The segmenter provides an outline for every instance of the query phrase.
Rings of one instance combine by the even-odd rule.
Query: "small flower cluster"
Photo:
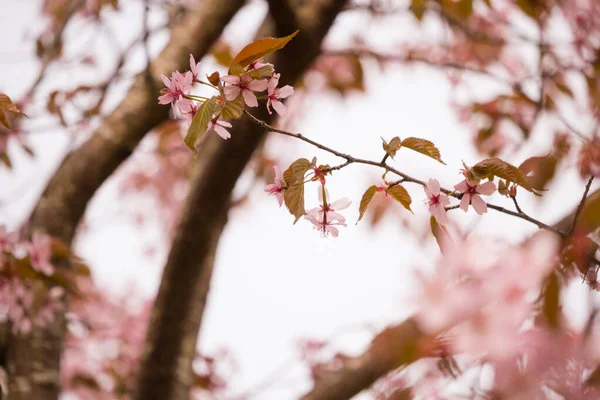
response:
[[[223,107],[213,114],[205,132],[214,132],[224,139],[228,139],[232,136],[227,129],[232,127],[231,123],[227,122],[223,111],[229,103],[234,102],[241,97],[242,105],[249,107],[257,107],[259,98],[267,100],[266,105],[268,112],[272,115],[272,108],[278,114],[282,116],[287,113],[286,107],[281,101],[294,93],[293,87],[289,85],[278,88],[280,78],[280,74],[274,72],[274,66],[269,63],[264,63],[259,60],[253,62],[239,72],[220,77],[218,71],[207,77],[208,82],[202,81],[199,77],[200,64],[190,54],[190,70],[183,73],[176,71],[172,72],[171,79],[161,74],[161,79],[165,85],[158,100],[159,104],[171,104],[175,116],[183,116],[190,125],[202,103],[209,99],[191,94],[192,89],[195,83],[206,85],[218,91],[217,103]],[[267,90],[266,96],[261,94],[258,98],[256,94]]]
[[[330,201],[329,192],[325,186],[326,182],[326,166],[316,166],[316,159],[311,163],[313,176],[309,179],[312,181],[318,181],[320,184],[318,191],[319,206],[306,211],[304,218],[313,224],[313,228],[321,232],[323,236],[330,235],[337,238],[339,231],[338,226],[342,226],[346,227],[346,218],[338,212],[349,207],[351,202],[348,198],[344,198],[334,201]],[[274,183],[265,186],[264,191],[271,195],[275,195],[281,208],[284,201],[284,191],[288,188],[278,166],[274,166]]]
[[[492,182],[478,183],[480,182],[467,178],[454,186],[455,191],[462,194],[459,208],[466,212],[470,204],[477,214],[481,215],[487,212],[487,205],[480,195],[492,195],[496,190],[496,185]],[[450,201],[447,195],[441,191],[440,183],[435,179],[429,179],[424,188],[425,193],[427,197],[426,203],[431,214],[441,224],[449,224],[446,208],[450,205]]]
[[[59,286],[48,287],[46,283],[55,273],[55,269],[51,262],[52,250],[50,237],[35,232],[30,241],[20,241],[17,232],[8,233],[4,226],[0,226],[0,322],[9,321],[12,327],[13,334],[28,334],[34,326],[44,326],[53,321],[55,313],[64,309],[64,302],[65,290]]]

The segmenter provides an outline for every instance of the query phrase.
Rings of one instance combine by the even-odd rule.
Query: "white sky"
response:
[[[407,232],[399,216],[410,216],[401,207],[374,231],[366,222],[355,226],[361,194],[370,184],[377,183],[381,172],[362,166],[350,166],[327,180],[332,198],[349,197],[354,203],[346,213],[350,223],[347,229],[341,228],[340,238],[321,238],[306,220],[294,225],[290,214],[257,187],[247,207],[233,211],[220,243],[210,296],[201,334],[200,347],[209,351],[222,347],[230,348],[240,367],[232,385],[233,393],[243,392],[298,355],[296,343],[299,338],[334,338],[340,350],[352,353],[361,351],[373,332],[394,321],[403,320],[414,308],[410,298],[415,289],[411,274],[415,268],[432,265],[438,256],[436,244]],[[367,66],[367,92],[342,101],[334,95],[312,95],[306,102],[305,117],[295,123],[294,129],[335,149],[364,158],[378,160],[382,157],[381,138],[416,136],[432,140],[440,150],[447,167],[407,151],[400,151],[393,165],[420,179],[435,177],[447,188],[458,182],[462,159],[471,165],[483,158],[474,152],[467,128],[459,124],[449,105],[452,89],[442,74],[423,68],[391,68],[384,72]],[[89,233],[77,240],[77,250],[91,264],[97,284],[119,293],[134,287],[148,297],[157,289],[165,253],[151,259],[144,256],[145,246],[160,238],[164,228],[156,225],[140,230],[119,212],[122,208],[116,180],[110,180],[98,193],[88,210]],[[15,171],[0,171],[0,222],[15,227],[25,218],[67,146],[67,136],[56,129],[42,129],[31,138],[38,155],[33,160],[14,150]],[[0,77],[0,90],[17,99],[38,71],[30,38],[42,29],[39,17],[40,1],[0,1]],[[520,202],[523,209],[549,223],[566,213],[580,198],[584,183],[572,172],[561,176],[541,202],[525,192]],[[450,218],[464,226],[473,226],[475,233],[495,236],[514,242],[537,229],[534,225],[491,211],[483,217],[454,210]],[[365,18],[345,17],[335,28],[329,44],[338,45],[360,25],[377,44],[386,47],[388,34],[398,36],[398,23],[373,23]],[[291,363],[297,368],[287,369],[271,389],[256,397],[267,400],[295,397],[312,386],[301,363]],[[320,162],[333,164],[339,161],[307,145],[276,137],[268,143],[271,154],[288,163],[299,157],[318,157]],[[255,34],[241,20],[256,24],[266,10],[263,4],[255,1],[229,28],[226,35],[239,47]],[[140,28],[140,1],[123,1],[124,12],[111,22],[123,40],[137,36]],[[45,84],[57,88],[76,87],[78,82],[93,79],[96,72],[64,68]],[[408,220],[423,233],[429,224],[421,187],[406,185],[413,198],[414,215]],[[505,160],[518,164],[529,155],[539,155],[549,148],[551,138],[538,131],[528,146]],[[89,27],[73,25],[66,33],[80,45],[94,45],[98,54],[107,54],[107,44],[87,37]],[[139,52],[127,69],[136,72],[143,64],[144,56]],[[316,187],[307,187],[307,208],[316,203]],[[164,35],[153,39],[153,53],[157,53],[168,38]],[[100,70],[110,74],[112,65],[109,57],[103,58]],[[496,194],[490,201],[511,208],[510,202]],[[114,106],[124,91],[115,90],[107,110]],[[481,93],[487,93],[485,84],[480,84]],[[406,26],[415,25],[407,17]],[[414,37],[414,30],[406,29]]]

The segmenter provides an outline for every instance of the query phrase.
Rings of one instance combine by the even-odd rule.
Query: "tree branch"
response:
[[[403,365],[407,365],[419,359],[429,355],[419,344],[424,337],[414,320],[409,319],[398,325],[387,328],[374,338],[368,350],[358,357],[347,359],[339,370],[328,373],[316,380],[313,389],[302,397],[301,400],[348,400],[375,383],[379,378]]]
[[[151,91],[142,71],[121,103],[94,132],[91,138],[78,149],[66,157],[48,184],[33,212],[30,221],[31,230],[43,231],[68,243],[72,241],[75,230],[92,196],[100,186],[131,153],[147,132],[168,118],[168,108],[157,104],[157,91]],[[64,326],[62,317],[45,330],[35,329],[30,336],[18,336],[10,339],[8,357],[9,399],[31,399],[42,400],[58,398],[59,390],[58,372]],[[161,87],[159,74],[169,74],[174,70],[188,68],[189,53],[193,53],[198,58],[204,56],[230,20],[244,3],[244,0],[205,0],[194,9],[189,11],[179,24],[173,28],[169,43],[152,64],[151,69],[156,88]]]
[[[206,138],[200,161],[196,166],[195,177],[185,207],[185,211],[170,252],[152,316],[138,381],[136,399],[143,400],[151,398],[181,400],[188,398],[192,374],[191,366],[204,306],[197,306],[196,298],[206,296],[210,274],[206,269],[210,251],[209,241],[219,216],[227,212],[230,196],[235,184],[254,152],[266,135],[265,130],[245,119],[238,121],[231,131],[231,139],[224,141],[216,135],[210,135]],[[280,73],[282,85],[294,83],[318,55],[322,40],[346,0],[318,0],[309,3],[302,13],[311,18],[300,20],[301,30],[297,37],[284,48],[276,53],[271,61]],[[275,32],[272,21],[266,20],[258,36],[273,36]],[[265,107],[261,107],[256,113],[261,119],[272,120]]]

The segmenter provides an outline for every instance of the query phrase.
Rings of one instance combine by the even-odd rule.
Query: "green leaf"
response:
[[[401,146],[401,139],[399,137],[395,137],[390,140],[389,144],[385,139],[381,138],[383,142],[382,145],[383,150],[384,150],[393,160],[395,156],[398,149],[399,150]]]
[[[359,217],[357,223],[362,219],[366,211],[369,204],[376,193],[377,192],[377,188],[375,185],[371,185],[364,193],[360,202],[359,211]]]
[[[267,65],[260,68],[250,71],[249,73],[253,79],[259,79],[267,77],[272,77],[274,72],[274,69],[271,65]]]
[[[280,38],[263,38],[252,42],[243,48],[233,59],[232,64],[239,64],[242,68],[257,60],[269,54],[281,49],[299,33],[297,29],[293,34]],[[232,73],[231,66],[230,68],[230,73]]]
[[[411,137],[403,139],[400,146],[407,148],[425,155],[432,158],[441,163],[445,165],[445,163],[441,160],[441,156],[439,151],[433,142],[429,141],[429,140]]]
[[[225,119],[239,119],[243,115],[244,107],[244,102],[242,96],[237,96],[234,100],[230,101],[226,101],[225,105],[220,107],[222,107],[222,114]],[[224,96],[221,97],[224,99]]]
[[[475,175],[477,177],[481,179],[485,178],[492,180],[494,176],[501,178],[514,183],[537,195],[540,195],[531,185],[521,170],[514,166],[498,158],[490,158],[482,161],[473,166],[471,170]]]
[[[232,75],[238,75],[238,76],[246,72],[241,65],[237,64],[232,64],[229,69],[229,73]]]
[[[206,131],[216,106],[216,98],[214,95],[212,98],[204,102],[199,108],[194,117],[183,142],[194,152],[194,157],[198,154],[195,145],[197,141]]]
[[[410,205],[412,201],[410,196],[404,187],[399,184],[391,187],[387,189],[387,193],[389,193],[393,198],[404,206],[408,210],[412,212]]]

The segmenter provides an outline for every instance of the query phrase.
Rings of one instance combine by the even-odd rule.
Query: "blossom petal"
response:
[[[474,210],[480,215],[487,212],[487,206],[485,202],[479,195],[476,194],[472,196],[471,200],[471,204]]]
[[[294,90],[292,86],[288,85],[285,86],[279,89],[278,95],[277,97],[281,99],[286,98],[293,94],[294,92]]]
[[[430,191],[431,195],[438,195],[440,192],[440,185],[438,181],[435,179],[431,178],[428,180],[427,187]]]
[[[447,225],[449,221],[448,220],[447,214],[445,209],[444,208],[441,204],[437,204],[429,207],[429,210],[432,216],[434,216],[438,222],[444,225]]]
[[[450,203],[449,197],[444,194],[440,194],[438,200],[439,204],[440,204],[445,207],[446,205],[447,207]]]
[[[466,212],[468,211],[468,209],[470,198],[469,200],[470,196],[468,194],[464,194],[460,202],[460,209],[461,209]]]
[[[268,87],[267,85],[268,94],[271,95],[273,94],[278,84],[278,79],[274,77],[268,81]]]
[[[496,190],[496,185],[492,182],[486,182],[482,184],[477,186],[476,191],[478,194],[489,195],[493,194]]]
[[[244,90],[243,89],[242,94],[244,101],[248,107],[256,107],[258,106],[258,102],[256,97],[252,91],[248,90]]]
[[[225,96],[228,101],[232,101],[236,99],[239,95],[241,90],[238,86],[229,86],[224,88],[224,92]]]
[[[329,224],[337,222],[341,223],[345,223],[346,219],[344,216],[338,213],[333,211],[329,211],[328,213],[327,211],[327,223]]]
[[[164,105],[172,103],[175,99],[174,98],[170,93],[167,93],[158,97],[159,104]]]
[[[161,79],[163,83],[164,83],[167,88],[171,88],[171,82],[168,77],[167,77],[163,74],[161,74]]]
[[[461,192],[464,193],[468,190],[468,186],[466,180],[464,180],[462,181],[454,186],[454,187],[456,190]]]
[[[348,208],[351,204],[351,200],[347,198],[344,198],[337,200],[330,204],[331,208],[335,210],[342,210]]]
[[[227,75],[221,77],[221,81],[231,84],[235,85],[239,85],[240,81],[240,77],[236,75]]]
[[[287,113],[287,107],[281,102],[277,100],[272,100],[271,103],[272,106],[275,111],[281,116],[285,116]]]
[[[223,127],[217,124],[218,125],[215,125],[213,129],[219,136],[225,140],[229,139],[231,136],[230,132],[228,131]]]
[[[253,80],[249,82],[247,86],[250,90],[259,92],[262,91],[266,90],[268,86],[268,82],[265,78],[260,80]]]
[[[339,233],[339,231],[337,227],[329,225],[328,226],[327,224],[326,229],[333,237],[338,237]]]

